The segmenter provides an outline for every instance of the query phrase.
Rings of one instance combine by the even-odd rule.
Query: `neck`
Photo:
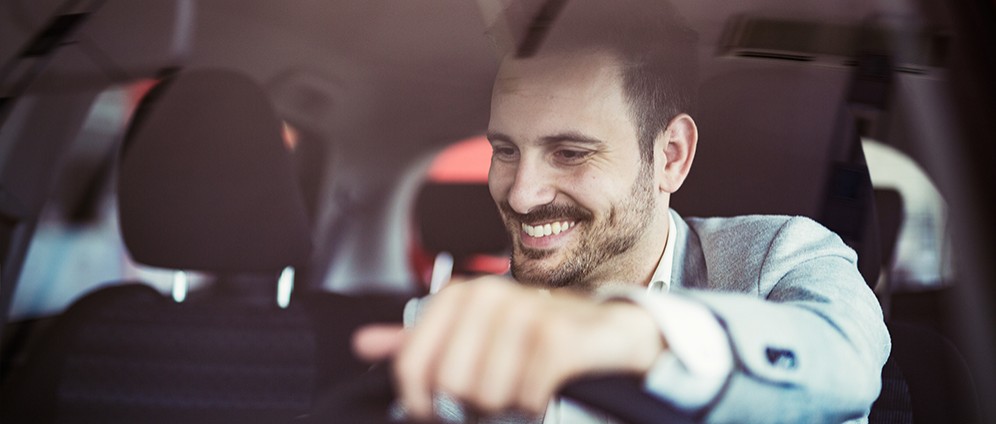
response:
[[[637,244],[628,251],[614,258],[612,266],[607,266],[597,275],[592,275],[590,280],[594,283],[587,285],[597,293],[612,287],[647,287],[651,280],[659,264],[665,248],[668,234],[670,215],[666,201],[663,205],[654,213],[652,222]]]

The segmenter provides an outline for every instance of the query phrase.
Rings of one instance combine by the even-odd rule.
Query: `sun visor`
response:
[[[13,57],[6,58],[4,66],[13,71],[2,83],[4,91],[17,90],[17,84],[28,84],[28,91],[39,92],[55,90],[79,89],[157,76],[165,69],[181,67],[191,53],[194,34],[196,4],[193,0],[111,0],[105,1],[81,1],[70,7],[52,7],[52,2],[23,2],[22,22],[16,27],[23,42]]]

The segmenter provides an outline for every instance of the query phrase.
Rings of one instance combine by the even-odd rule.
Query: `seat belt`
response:
[[[819,216],[822,224],[839,235],[845,243],[856,251],[859,257],[858,268],[870,287],[874,289],[882,265],[877,218],[872,185],[861,142],[861,136],[878,130],[886,110],[891,89],[893,68],[890,57],[884,54],[860,54],[856,59],[856,64],[845,101],[838,110],[836,129],[830,144],[830,168],[827,175],[825,193]]]

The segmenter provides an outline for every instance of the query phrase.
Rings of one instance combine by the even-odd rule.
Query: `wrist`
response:
[[[609,331],[613,331],[616,342],[612,348],[618,351],[616,355],[621,361],[620,366],[625,371],[641,374],[647,373],[653,366],[662,353],[667,350],[667,342],[663,337],[653,317],[644,309],[634,304],[627,302],[606,302],[605,306]]]

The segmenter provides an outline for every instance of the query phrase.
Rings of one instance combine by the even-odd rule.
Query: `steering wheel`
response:
[[[654,424],[667,423],[682,424],[695,422],[691,417],[645,392],[638,377],[629,376],[601,376],[580,379],[566,385],[561,391],[561,395],[609,415],[622,422],[633,424]],[[338,422],[382,424],[399,422],[389,416],[388,411],[395,398],[389,364],[378,364],[358,379],[337,385],[318,398],[312,414],[304,418],[304,422]]]

